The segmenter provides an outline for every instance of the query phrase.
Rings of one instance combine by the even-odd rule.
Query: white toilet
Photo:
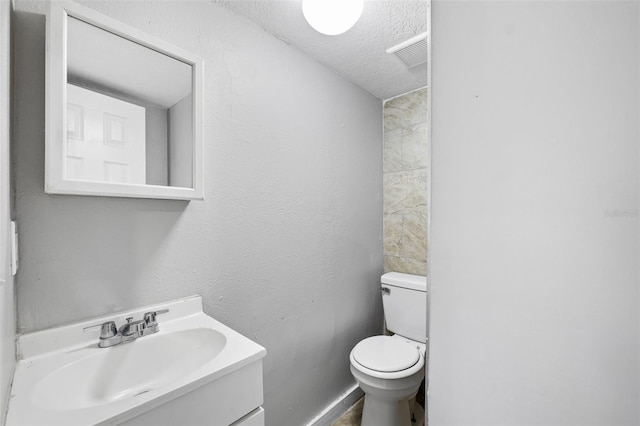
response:
[[[361,426],[420,426],[424,420],[424,412],[418,404],[413,404],[414,398],[425,375],[426,333],[426,312],[427,308],[426,277],[393,272],[384,274],[381,278],[381,286],[385,318],[387,329],[395,334],[391,336],[373,336],[360,341],[352,350],[350,356],[351,372],[365,394]]]

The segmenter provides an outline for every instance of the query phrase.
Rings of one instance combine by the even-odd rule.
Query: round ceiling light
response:
[[[362,13],[364,0],[303,0],[302,5],[303,14],[308,23],[317,31],[323,34],[330,35],[337,35],[345,32],[351,28],[357,21]]]

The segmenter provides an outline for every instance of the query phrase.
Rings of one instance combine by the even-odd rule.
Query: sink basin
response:
[[[18,360],[13,381],[6,426],[37,426],[187,424],[263,424],[262,359],[267,353],[264,348],[202,312],[202,300],[198,295],[182,299],[136,309],[20,336],[17,343]],[[99,327],[93,332],[83,332],[107,321],[123,324],[128,317],[141,318],[145,312],[169,310],[158,318],[159,332],[107,348],[98,348]]]
[[[211,360],[224,349],[226,337],[217,330],[202,328],[183,330],[169,333],[152,335],[106,349],[96,348],[91,355],[68,364],[48,374],[37,383],[33,392],[33,403],[41,408],[59,411],[79,409],[113,402],[125,398],[136,397],[181,378],[198,369]]]

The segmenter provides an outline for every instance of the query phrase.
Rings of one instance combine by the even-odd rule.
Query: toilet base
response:
[[[425,418],[425,412],[423,408],[417,403],[415,403],[413,408],[412,411],[412,425],[415,426],[424,426]]]
[[[412,426],[424,426],[425,415],[425,411],[423,407],[416,401],[416,394],[409,398],[409,406],[411,414]]]
[[[365,394],[361,426],[380,426],[384,425],[405,426],[414,426],[411,420],[411,415],[408,400],[404,399],[399,401],[388,401],[376,399],[370,394]]]
[[[421,405],[412,398],[408,400],[395,401],[383,401],[377,400],[370,395],[365,395],[362,416],[361,426],[378,426],[382,425],[415,426],[424,426],[425,416],[425,412]]]

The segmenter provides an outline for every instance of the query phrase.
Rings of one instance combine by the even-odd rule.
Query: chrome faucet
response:
[[[145,313],[142,320],[133,321],[133,317],[126,318],[126,323],[116,329],[115,321],[108,321],[104,323],[84,328],[84,331],[90,331],[100,327],[100,336],[98,346],[102,348],[106,348],[131,341],[143,336],[159,332],[159,327],[156,316],[168,312],[168,308],[163,310],[153,311]]]

